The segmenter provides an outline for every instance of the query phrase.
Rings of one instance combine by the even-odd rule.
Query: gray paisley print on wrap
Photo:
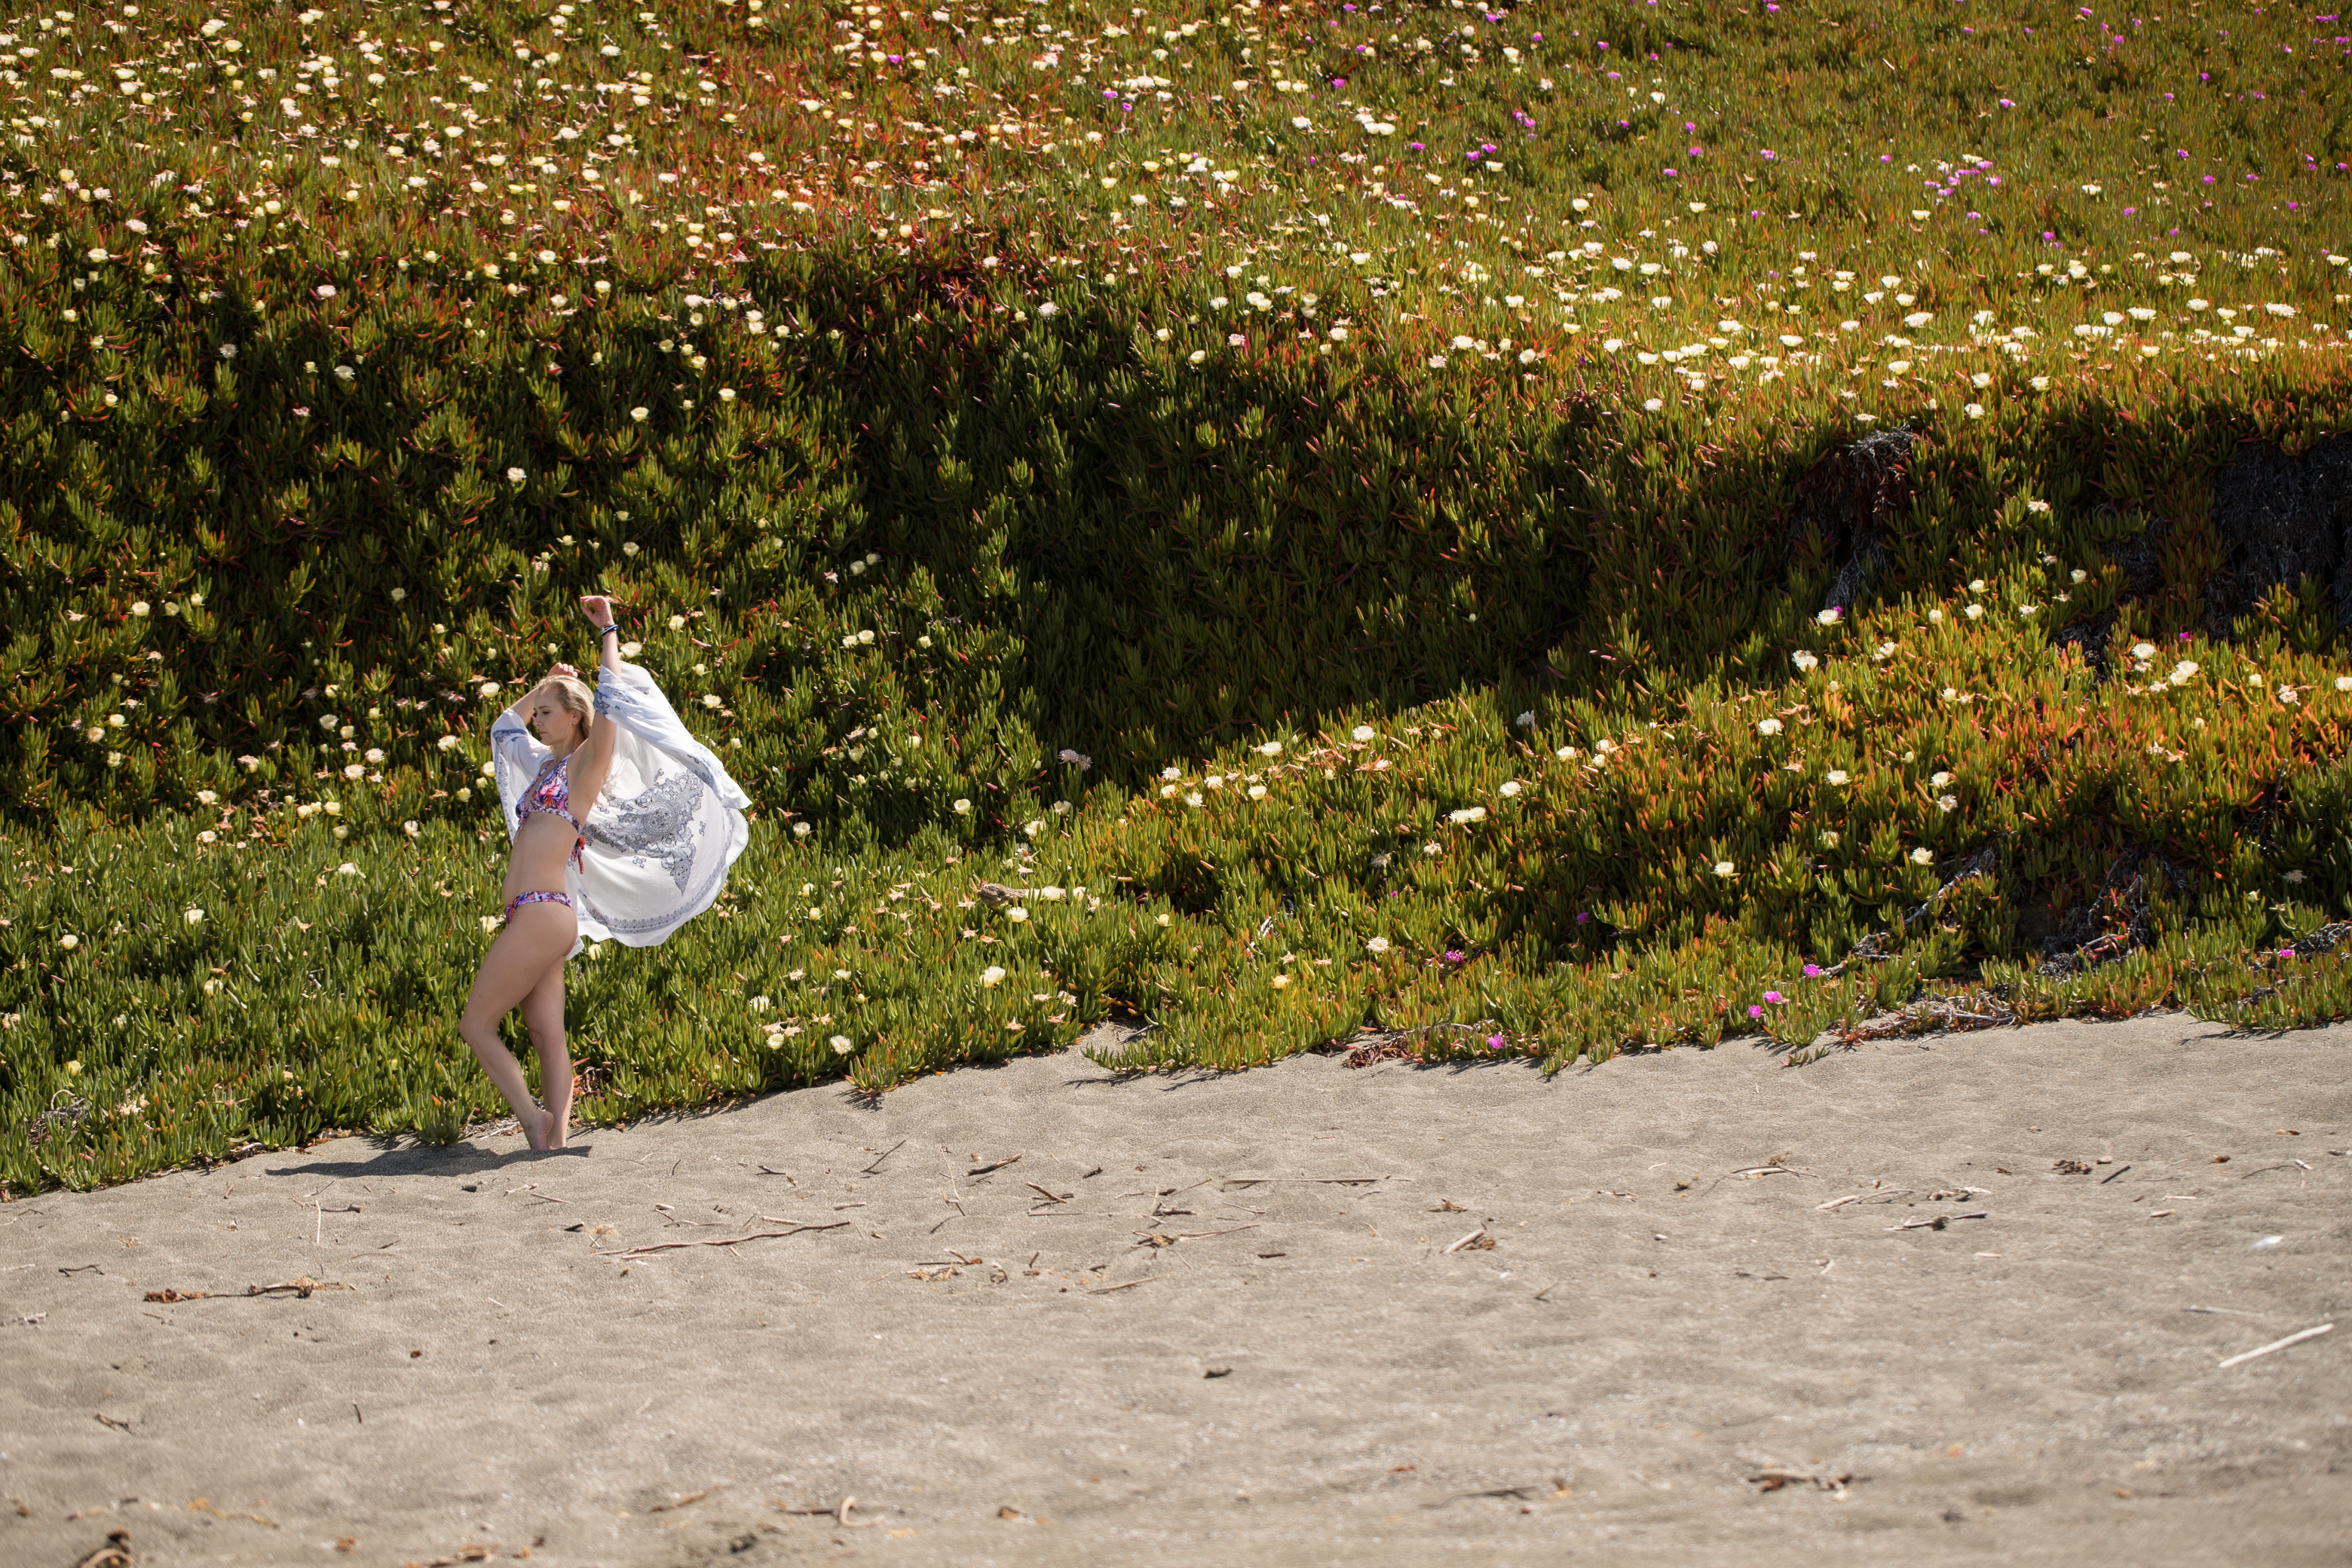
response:
[[[600,800],[585,824],[585,835],[593,845],[627,857],[641,868],[649,859],[659,864],[681,894],[686,890],[696,856],[691,828],[703,785],[692,775],[682,771],[667,773],[635,797]]]

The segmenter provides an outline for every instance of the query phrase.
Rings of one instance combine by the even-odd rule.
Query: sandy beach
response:
[[[2352,1028],[2246,1038],[2177,1016],[1870,1044],[1795,1069],[1751,1042],[1624,1058],[1546,1079],[1522,1064],[1438,1068],[1313,1057],[1234,1077],[1120,1076],[1071,1053],[924,1079],[866,1106],[837,1085],[582,1137],[586,1152],[533,1156],[510,1134],[440,1148],[348,1137],[92,1194],[53,1194],[0,1207],[0,1561],[66,1568],[122,1530],[139,1563],[1923,1563],[2344,1564],[2352,1508]],[[2225,1368],[2223,1360],[2343,1318],[2336,1330]]]

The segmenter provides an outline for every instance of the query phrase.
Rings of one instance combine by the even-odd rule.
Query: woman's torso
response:
[[[579,850],[582,837],[577,824],[583,824],[593,797],[584,797],[570,788],[568,757],[551,760],[527,789],[519,805],[523,816],[514,841],[502,896],[507,901],[522,892],[563,890],[566,864]]]

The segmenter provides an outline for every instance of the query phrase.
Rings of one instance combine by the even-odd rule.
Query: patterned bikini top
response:
[[[568,756],[555,758],[543,769],[520,802],[517,816],[517,831],[532,814],[541,812],[559,816],[574,826],[575,843],[571,858],[575,865],[584,871],[584,827],[569,808]]]

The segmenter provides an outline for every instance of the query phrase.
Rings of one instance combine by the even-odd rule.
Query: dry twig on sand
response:
[[[2224,1360],[2219,1363],[2220,1369],[2225,1369],[2331,1332],[2334,1326],[2332,1322],[2306,1329],[2270,1343]]]
[[[110,1532],[105,1545],[95,1550],[75,1564],[73,1568],[132,1568],[135,1559],[130,1549],[130,1536],[127,1531],[119,1529]]]
[[[700,1247],[729,1247],[758,1239],[783,1237],[805,1232],[829,1230],[846,1226],[850,1222],[839,1221],[823,1224],[793,1224],[787,1229],[758,1232],[728,1238],[702,1238],[692,1240],[657,1243],[634,1248],[618,1255],[626,1260],[663,1250]]]

